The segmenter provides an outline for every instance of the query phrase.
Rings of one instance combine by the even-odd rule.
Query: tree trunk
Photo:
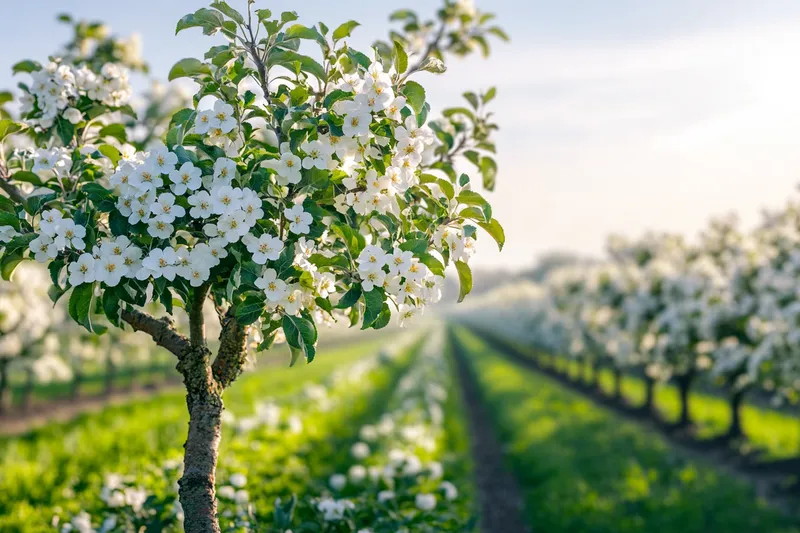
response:
[[[27,411],[31,408],[32,404],[32,400],[35,384],[35,374],[31,366],[26,367],[26,379],[23,391],[22,400],[22,407],[23,411]]]
[[[80,388],[83,381],[82,363],[80,359],[78,359],[74,370],[73,379],[71,386],[70,396],[74,399],[78,398],[80,394]]]
[[[613,395],[614,399],[618,400],[622,399],[622,370],[616,367],[613,369],[614,381],[614,391]]]
[[[680,416],[678,423],[679,427],[686,427],[692,424],[690,409],[690,400],[689,396],[692,383],[694,379],[694,372],[691,372],[677,377],[677,384],[679,391],[681,409]]]
[[[12,393],[9,380],[9,369],[10,359],[0,359],[0,414],[4,414],[10,412],[12,405]]]
[[[654,404],[655,380],[645,374],[645,387],[646,385],[644,405],[643,403],[642,410],[650,413],[653,412]]]
[[[599,373],[600,366],[597,358],[592,358],[591,369],[591,376],[589,384],[594,389],[599,389],[599,377],[600,371]]]
[[[741,419],[741,409],[746,391],[744,390],[738,390],[733,393],[730,400],[731,416],[731,423],[728,432],[726,436],[730,439],[737,439],[744,436]]]
[[[193,397],[191,392],[187,394],[187,404],[190,416],[188,436],[185,444],[184,473],[179,482],[179,494],[184,516],[184,528],[186,533],[220,533],[217,515],[217,506],[215,492],[215,476],[221,433],[221,415],[223,408],[221,396],[215,393]]]
[[[107,398],[109,396],[113,393],[114,387],[114,380],[116,372],[116,367],[109,353],[106,362],[106,366],[104,380],[104,394]]]

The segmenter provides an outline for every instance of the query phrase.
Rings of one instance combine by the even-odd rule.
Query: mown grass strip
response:
[[[713,468],[682,457],[657,435],[631,422],[627,422],[542,375],[511,363],[472,333],[459,328],[455,336],[468,355],[469,365],[481,386],[524,492],[528,520],[535,530],[551,533],[633,533],[648,532],[671,533],[787,533],[800,531],[800,522],[772,508],[756,496],[751,486]]]
[[[788,413],[746,403],[742,409],[742,421],[746,440],[741,444],[742,452],[758,451],[762,460],[768,461],[800,457],[800,419]],[[695,388],[690,395],[690,410],[696,436],[700,439],[710,439],[724,435],[730,426],[731,410],[725,398]],[[680,401],[678,388],[673,383],[661,383],[655,387],[654,405],[661,418],[668,423],[678,422],[680,415]],[[576,362],[555,356],[538,354],[533,348],[520,345],[509,341],[518,351],[539,362],[555,367],[577,379],[585,377],[584,369]],[[630,405],[641,406],[645,399],[645,384],[643,379],[630,374],[623,374],[621,390],[623,398]],[[600,369],[599,382],[600,386],[607,396],[612,397],[614,388],[614,378],[611,369]]]

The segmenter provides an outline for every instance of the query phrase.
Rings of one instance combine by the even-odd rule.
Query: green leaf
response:
[[[38,236],[34,233],[28,233],[20,235],[13,238],[7,243],[5,245],[6,254],[8,254],[19,251],[21,253],[29,247],[30,242],[31,242]]]
[[[36,174],[30,171],[19,171],[12,175],[11,177],[14,181],[30,183],[37,186],[41,186],[43,183],[42,179]]]
[[[382,310],[384,305],[385,293],[383,289],[379,288],[373,288],[373,290],[362,293],[365,303],[365,308],[361,330],[368,329],[376,321]]]
[[[124,125],[116,123],[118,124],[110,124],[102,128],[99,132],[99,136],[102,137],[110,136],[118,140],[122,143],[127,143],[127,133]]]
[[[98,151],[105,156],[111,160],[115,167],[116,167],[118,163],[121,158],[121,154],[119,150],[115,147],[107,144],[103,144],[98,147]]]
[[[354,284],[341,298],[336,306],[337,309],[346,309],[351,307],[356,304],[361,296],[362,292],[362,288],[360,284]]]
[[[484,105],[488,103],[495,98],[496,94],[496,87],[491,87],[482,97],[482,102]]]
[[[493,191],[496,184],[497,166],[495,160],[486,156],[481,159],[480,169],[483,179],[483,187],[489,191]]]
[[[9,119],[2,119],[0,122],[0,141],[4,140],[7,136],[12,134],[17,133],[27,128],[25,124],[18,123],[13,121]]]
[[[472,107],[477,110],[479,107],[479,103],[478,98],[476,94],[472,92],[465,92],[463,95],[465,99],[469,102]]]
[[[201,27],[205,35],[210,35],[221,29],[225,21],[223,17],[218,11],[202,8],[192,14],[186,15],[179,20],[176,26],[176,35],[181,31],[188,28],[197,27]]]
[[[336,89],[327,95],[324,100],[323,104],[325,108],[330,109],[334,103],[340,100],[349,98],[353,96],[353,93],[348,92],[338,89]]]
[[[462,190],[457,197],[457,201],[461,204],[474,206],[478,206],[483,207],[489,203],[479,193],[469,190]]]
[[[363,235],[349,226],[338,224],[334,224],[331,228],[337,236],[339,236],[344,242],[350,252],[352,257],[354,258],[358,256],[366,245],[366,243]]]
[[[434,274],[440,276],[445,276],[445,268],[443,264],[435,257],[427,252],[424,252],[420,254],[419,253],[418,257],[421,263],[426,265],[427,268]]]
[[[117,236],[122,236],[128,234],[129,230],[129,224],[128,219],[117,210],[115,208],[109,215],[109,225],[112,235]]]
[[[395,68],[398,74],[404,74],[408,67],[408,56],[403,46],[399,41],[394,41],[394,62]]]
[[[360,25],[358,22],[351,20],[342,24],[334,30],[332,35],[334,42],[350,36],[353,29]]]
[[[384,303],[381,312],[376,320],[372,323],[372,327],[376,330],[382,329],[388,325],[391,319],[391,310],[388,304]]]
[[[64,146],[68,146],[74,138],[75,130],[74,125],[63,117],[58,116],[56,120],[56,129],[57,133],[61,140]]]
[[[325,39],[315,27],[307,27],[301,24],[295,24],[287,29],[285,32],[285,39],[303,39],[316,41],[322,48],[327,47],[327,43]]]
[[[472,283],[473,283],[471,270],[467,263],[460,261],[456,261],[455,264],[457,270],[460,283],[460,289],[458,303],[462,302],[466,296],[472,289]]]
[[[11,251],[7,248],[6,252],[0,260],[0,277],[6,281],[10,281],[12,275],[18,264],[24,260],[22,253],[22,250]]]
[[[76,322],[84,327],[90,332],[94,332],[91,320],[91,314],[92,302],[94,294],[94,283],[84,283],[73,288],[72,292],[69,299],[68,310],[69,314]]]
[[[323,81],[327,80],[326,79],[325,69],[316,61],[310,57],[300,54],[290,50],[280,50],[274,49],[269,56],[270,64],[283,66],[294,72],[294,63],[298,62],[302,71],[312,75]]]
[[[492,219],[488,222],[483,222],[477,221],[478,225],[482,228],[495,240],[497,244],[499,249],[502,250],[505,240],[504,230],[500,223],[496,219]]]
[[[103,312],[112,324],[118,327],[120,326],[120,298],[116,287],[112,287],[106,289],[102,297],[102,302]]]
[[[316,352],[315,345],[317,338],[317,332],[316,327],[313,322],[304,317],[298,317],[285,315],[282,320],[282,324],[285,336],[289,346],[298,350],[304,355],[309,363],[314,359]],[[293,354],[293,364],[296,358]]]
[[[57,196],[54,192],[49,194],[43,194],[31,196],[28,197],[25,202],[25,209],[29,214],[34,215],[38,213],[44,205],[51,201],[55,200]]]
[[[6,212],[0,212],[0,226],[10,226],[19,231],[21,228],[20,223],[20,219],[12,213]]]
[[[415,255],[421,254],[426,252],[429,244],[427,239],[412,239],[414,240],[409,240],[399,245],[399,248],[403,251],[411,251]]]
[[[403,87],[402,92],[406,97],[408,105],[414,110],[417,115],[421,114],[424,105],[426,96],[424,88],[419,84],[413,81],[407,81]]]
[[[221,12],[227,16],[231,19],[240,24],[244,24],[245,22],[243,16],[237,10],[233,8],[224,1],[215,1],[210,4],[212,8],[216,9]]]
[[[426,59],[424,63],[420,66],[420,70],[430,72],[436,74],[441,74],[446,72],[447,68],[445,64],[441,59],[431,56]]]
[[[245,326],[252,324],[257,321],[264,312],[266,308],[266,299],[263,293],[253,292],[246,293],[245,298],[242,302],[236,305],[235,314],[237,321],[240,325]]]
[[[169,72],[168,79],[170,81],[184,77],[192,77],[204,74],[210,75],[211,71],[209,66],[195,58],[184,58],[176,63]]]
[[[473,123],[477,120],[473,111],[465,107],[457,107],[445,109],[442,113],[444,116],[449,118],[460,114],[468,117]]]
[[[298,19],[298,16],[296,12],[292,11],[286,11],[281,13],[281,22],[286,23],[291,22]]]
[[[444,179],[438,179],[436,182],[439,187],[445,195],[448,200],[452,200],[455,195],[455,191],[453,185],[448,181]]]
[[[17,63],[12,66],[12,73],[15,74],[22,72],[29,73],[39,71],[42,67],[40,63],[30,60],[24,60]]]
[[[495,26],[488,29],[488,33],[494,34],[494,35],[498,37],[505,42],[508,42],[510,39],[506,32],[500,28],[496,26]]]

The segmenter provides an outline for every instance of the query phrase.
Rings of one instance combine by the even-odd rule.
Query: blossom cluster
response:
[[[85,98],[90,102],[98,102],[106,106],[118,108],[127,105],[132,95],[132,90],[127,69],[113,63],[106,63],[99,72],[95,72],[85,65],[77,67],[52,61],[42,68],[31,73],[32,81],[29,92],[24,94],[20,101],[22,114],[29,116],[28,121],[45,129],[51,127],[59,115],[74,125],[85,120],[88,109],[82,109],[80,99]]]

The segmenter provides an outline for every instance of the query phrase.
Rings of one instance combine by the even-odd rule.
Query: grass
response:
[[[78,511],[84,503],[98,500],[97,490],[103,483],[103,476],[110,472],[130,473],[141,477],[168,460],[181,458],[188,420],[183,393],[178,389],[146,399],[84,415],[70,422],[49,424],[21,437],[0,439],[0,531],[49,531],[50,527],[44,527],[59,507],[73,507]],[[377,338],[367,342],[320,352],[314,363],[291,368],[269,367],[245,375],[225,395],[226,409],[238,416],[250,415],[255,403],[271,396],[277,397],[294,394],[309,382],[317,382],[329,375],[336,369],[377,351],[383,341]],[[232,449],[234,456],[236,444],[226,429],[221,452],[221,464],[225,465],[226,449]],[[352,412],[365,408],[370,403],[357,397],[358,391],[354,391]],[[267,464],[267,455],[262,455],[262,462]]]
[[[742,409],[742,426],[748,441],[742,446],[760,451],[764,460],[776,460],[797,457],[800,453],[800,419],[784,411],[773,410],[761,406],[745,404]],[[698,438],[712,438],[725,434],[730,424],[731,411],[725,398],[714,394],[698,390],[700,385],[699,380],[690,395],[690,413],[697,429]],[[664,420],[671,422],[678,422],[680,414],[680,402],[678,388],[669,382],[656,385],[654,400],[654,405]],[[644,380],[634,375],[624,374],[622,380],[622,394],[626,401],[633,405],[642,405],[645,399],[646,389]],[[578,362],[557,357],[547,356],[547,362],[575,377],[583,375],[583,371]],[[610,369],[602,369],[599,378],[600,387],[611,397],[614,386],[614,378]],[[521,351],[532,358],[538,357],[531,348],[517,346]]]
[[[507,444],[508,458],[524,492],[527,519],[535,530],[551,533],[800,533],[800,521],[786,516],[757,498],[752,487],[707,465],[682,457],[657,435],[631,422],[625,421],[577,394],[565,389],[553,380],[508,361],[471,332],[458,328],[456,337],[467,353],[470,367],[478,379],[502,440]]]

